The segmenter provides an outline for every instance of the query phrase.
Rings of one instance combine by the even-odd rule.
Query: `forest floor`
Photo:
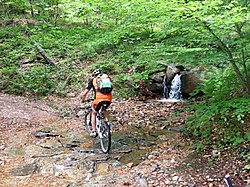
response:
[[[58,127],[58,131],[76,132],[86,135],[80,120],[76,116],[80,102],[76,97],[66,98],[57,98],[49,97],[42,100],[36,100],[29,97],[24,97],[2,94],[0,94],[0,183],[0,187],[11,186],[87,186],[99,187],[103,186],[118,187],[126,186],[137,187],[143,187],[186,186],[193,187],[204,186],[227,187],[224,178],[228,173],[234,187],[241,187],[250,186],[250,180],[249,173],[243,169],[246,164],[246,162],[239,153],[233,150],[229,149],[205,151],[201,153],[198,153],[192,149],[191,140],[185,139],[179,131],[184,124],[188,115],[185,109],[187,104],[183,102],[175,103],[162,102],[155,100],[142,101],[133,99],[114,101],[109,109],[111,114],[113,123],[112,134],[120,132],[131,132],[139,134],[142,129],[148,129],[143,132],[145,136],[155,137],[158,141],[147,148],[144,154],[139,161],[131,160],[118,162],[117,166],[108,164],[96,165],[95,171],[85,177],[80,178],[68,173],[51,172],[48,170],[42,172],[37,169],[31,168],[35,171],[27,174],[20,174],[20,168],[27,161],[34,157],[35,153],[30,151],[37,144],[41,145],[53,140],[58,141],[57,137],[48,137],[41,139],[34,137],[34,133],[43,128],[47,127],[54,128]],[[143,145],[137,144],[139,150],[144,150]],[[81,144],[89,144],[90,138]],[[163,133],[157,135],[158,131]],[[106,155],[99,154],[105,158]],[[19,175],[14,173],[19,171]],[[241,154],[250,154],[245,152]]]

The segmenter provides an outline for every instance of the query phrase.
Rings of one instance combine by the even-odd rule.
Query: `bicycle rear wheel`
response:
[[[110,151],[111,145],[111,138],[110,127],[107,122],[103,121],[101,121],[101,125],[102,124],[100,128],[100,131],[101,135],[99,136],[101,145],[101,150],[102,148],[103,153],[108,153]]]
[[[84,123],[85,128],[88,134],[90,134],[92,130],[91,119],[92,118],[91,111],[85,114]]]

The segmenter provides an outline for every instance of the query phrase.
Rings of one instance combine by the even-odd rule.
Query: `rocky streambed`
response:
[[[100,149],[99,141],[88,136],[82,127],[77,131],[72,129],[78,122],[73,123],[67,120],[57,121],[46,125],[48,125],[29,132],[27,136],[20,131],[13,134],[17,140],[16,143],[6,144],[1,145],[1,180],[0,184],[3,186],[42,186],[46,185],[53,186],[65,186],[72,185],[87,186],[95,184],[100,176],[104,178],[105,183],[109,182],[111,176],[114,176],[117,170],[123,166],[129,165],[131,167],[139,164],[149,156],[150,151],[162,141],[166,141],[171,136],[175,136],[173,132],[169,132],[169,137],[165,130],[151,131],[148,129],[141,129],[136,131],[131,127],[131,132],[127,130],[112,133],[112,145],[110,154],[103,154]],[[66,125],[70,125],[71,130],[65,130]]]
[[[225,186],[224,177],[230,167],[225,165],[221,168],[208,162],[212,155],[201,156],[192,150],[188,141],[183,139],[179,132],[184,124],[187,114],[185,110],[185,103],[171,103],[155,101],[137,101],[133,100],[115,101],[110,108],[112,118],[112,145],[110,154],[103,154],[100,149],[98,139],[90,138],[86,133],[81,119],[76,117],[75,103],[70,99],[47,98],[43,101],[29,99],[24,97],[13,96],[1,94],[0,99],[1,116],[0,121],[0,187],[25,186],[39,187],[50,186],[74,187],[75,186],[92,187],[110,186],[114,187],[129,186],[137,187],[180,186]],[[238,186],[246,186],[250,178],[232,176],[233,182],[237,182]],[[235,167],[234,172],[239,170]]]

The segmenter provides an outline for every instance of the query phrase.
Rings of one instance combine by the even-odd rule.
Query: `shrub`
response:
[[[221,146],[230,145],[235,146],[244,142],[250,141],[250,133],[249,135],[250,126],[249,122],[250,118],[250,113],[249,109],[250,105],[250,98],[242,92],[240,81],[236,79],[232,72],[233,72],[230,68],[223,71],[219,71],[215,74],[210,74],[210,79],[205,81],[203,87],[198,88],[206,94],[207,98],[206,100],[194,105],[190,106],[189,109],[194,112],[192,116],[189,117],[185,131],[185,135],[192,137],[196,142],[199,149],[203,148],[204,146],[211,145]]]

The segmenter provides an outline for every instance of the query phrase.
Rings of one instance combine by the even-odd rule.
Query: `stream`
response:
[[[147,158],[150,151],[160,143],[166,141],[170,138],[175,137],[177,132],[165,130],[153,130],[149,128],[131,129],[128,131],[118,131],[112,133],[112,142],[110,154],[102,154],[100,147],[100,143],[97,138],[95,139],[90,137],[85,133],[81,133],[74,131],[61,132],[57,130],[61,128],[44,127],[31,134],[34,144],[30,143],[23,146],[2,146],[1,149],[2,153],[7,159],[2,161],[1,165],[4,166],[6,164],[6,169],[1,171],[1,176],[4,176],[4,180],[5,184],[14,185],[13,178],[17,178],[22,181],[30,180],[30,178],[38,178],[42,176],[40,175],[57,177],[63,185],[70,184],[70,185],[82,183],[90,182],[97,177],[109,175],[118,168],[122,166],[130,163],[134,166],[138,164]],[[7,165],[7,162],[16,163],[13,165]],[[58,180],[53,181],[58,184]]]

